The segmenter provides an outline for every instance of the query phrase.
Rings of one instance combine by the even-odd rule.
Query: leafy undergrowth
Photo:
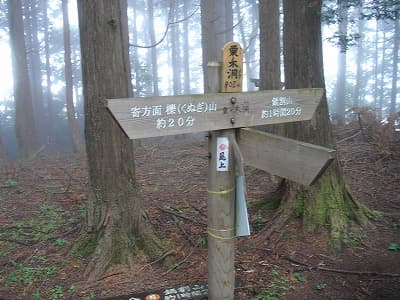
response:
[[[79,234],[84,216],[88,179],[84,158],[70,155],[46,155],[29,162],[10,164],[0,171],[0,299],[100,299],[153,291],[189,284],[207,283],[207,148],[203,139],[181,137],[156,139],[142,143],[136,154],[137,180],[143,195],[143,202],[152,223],[166,247],[175,251],[176,264],[169,268],[162,267],[139,251],[134,268],[117,265],[110,268],[103,277],[93,282],[87,282],[83,275],[87,262],[84,253],[71,253],[71,247]],[[372,144],[359,136],[339,143],[339,152],[346,177],[354,195],[382,214],[370,216],[372,228],[360,228],[354,223],[343,238],[344,252],[338,256],[331,255],[327,234],[322,232],[311,235],[303,233],[299,221],[295,219],[269,239],[263,238],[263,231],[270,223],[278,209],[275,203],[265,201],[278,184],[277,179],[255,169],[247,168],[248,201],[252,236],[236,238],[236,282],[235,299],[397,299],[400,294],[400,175],[400,161],[395,148],[390,148],[390,153],[380,150],[384,143]],[[345,131],[340,131],[342,141],[346,135]],[[352,129],[346,134],[354,135]]]

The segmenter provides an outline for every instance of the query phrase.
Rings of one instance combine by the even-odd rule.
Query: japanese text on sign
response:
[[[222,69],[222,77],[221,84],[222,82],[221,92],[240,92],[242,87],[242,81],[243,59],[243,52],[239,43],[231,42],[226,44],[223,50]]]
[[[165,105],[157,105],[149,106],[147,105],[131,107],[130,111],[132,119],[156,118],[154,126],[158,129],[163,129],[177,127],[192,127],[195,123],[195,115],[217,111],[217,104],[214,102],[200,102],[198,103],[183,103],[178,104],[174,103],[170,103]]]
[[[164,291],[164,299],[167,300],[185,300],[192,299],[196,297],[207,296],[208,292],[208,287],[203,285],[196,285],[192,286],[180,286],[182,287],[168,289]]]
[[[281,96],[283,97],[273,97],[271,102],[272,108],[268,108],[261,111],[261,119],[275,118],[279,118],[293,116],[300,116],[302,112],[302,108],[300,106],[296,106],[296,102],[291,97],[285,96]],[[287,107],[287,106],[291,106],[292,107]]]
[[[218,137],[217,140],[217,150],[216,163],[216,167],[217,171],[228,171],[229,167],[229,141],[227,137]]]

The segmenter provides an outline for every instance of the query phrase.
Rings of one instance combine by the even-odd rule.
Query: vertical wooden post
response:
[[[235,196],[236,188],[234,154],[233,143],[235,140],[235,129],[225,130],[213,131],[210,135],[209,147],[210,157],[208,180],[208,257],[208,279],[209,299],[213,300],[230,299],[234,300],[235,278],[235,272],[234,261],[235,253],[234,249],[235,227]],[[242,92],[242,84],[243,55],[241,46],[237,43],[233,42],[228,42],[222,50],[222,62],[221,67],[217,64],[208,64],[208,92],[216,93],[219,92]],[[230,104],[232,108],[237,104],[233,97]],[[235,122],[234,116],[230,122]]]
[[[235,131],[231,129],[215,131],[211,132],[209,136],[209,151],[210,155],[208,179],[208,265],[208,289],[209,293],[208,298],[212,300],[230,299],[234,299],[235,270],[234,265],[235,209],[235,174],[232,143],[229,143],[227,150],[227,171],[218,171],[218,156],[218,139],[225,138],[229,141],[235,138]],[[220,65],[217,63],[208,64],[208,92],[213,93],[219,92],[220,74]]]

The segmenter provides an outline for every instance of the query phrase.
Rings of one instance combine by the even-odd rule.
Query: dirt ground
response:
[[[207,147],[205,138],[198,135],[144,140],[136,153],[137,179],[142,191],[144,205],[155,229],[167,247],[176,251],[176,264],[170,268],[164,267],[140,253],[133,269],[118,265],[111,268],[96,282],[87,282],[83,275],[87,262],[83,253],[72,253],[71,248],[79,233],[84,216],[88,180],[85,159],[69,154],[42,155],[33,161],[9,164],[0,171],[0,299],[130,299],[129,295],[144,296],[149,293],[175,287],[207,283]],[[336,132],[340,158],[347,181],[354,194],[370,208],[381,212],[381,216],[371,216],[371,226],[363,229],[353,223],[344,239],[344,252],[335,257],[330,251],[326,232],[310,234],[302,232],[300,221],[295,219],[268,240],[263,235],[263,231],[278,210],[270,209],[264,201],[277,185],[277,179],[259,170],[246,167],[246,178],[248,186],[248,202],[252,232],[251,236],[237,238],[235,263],[236,269],[235,299],[400,299],[400,166],[399,143],[394,148],[383,141],[371,140],[360,134],[354,136],[351,127]]]

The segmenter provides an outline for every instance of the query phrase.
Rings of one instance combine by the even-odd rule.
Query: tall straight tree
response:
[[[83,141],[80,135],[79,130],[77,124],[74,102],[73,101],[73,77],[72,73],[71,50],[70,27],[69,23],[68,8],[69,0],[62,0],[63,24],[64,50],[65,78],[65,93],[67,113],[68,125],[73,145],[73,149],[75,153],[83,153],[84,149],[83,145]]]
[[[182,55],[183,73],[183,93],[185,94],[189,94],[191,93],[190,80],[191,82],[190,70],[189,65],[190,67],[190,62],[189,55],[190,51],[189,36],[190,33],[189,28],[189,20],[188,7],[192,4],[192,0],[184,0],[183,7],[183,12],[185,20],[183,24],[183,34],[182,45],[183,51]]]
[[[340,251],[341,247],[341,238],[349,223],[350,219],[356,219],[360,224],[367,225],[366,208],[352,197],[345,183],[339,163],[336,159],[320,179],[311,187],[307,188],[291,182],[286,182],[282,192],[281,214],[274,225],[269,229],[268,234],[285,224],[289,218],[294,216],[302,218],[304,231],[312,231],[322,228],[329,227],[335,252]],[[285,88],[325,88],[323,70],[321,28],[321,0],[310,2],[306,0],[298,1],[284,0],[284,54]],[[335,146],[329,119],[328,108],[325,96],[319,105],[312,121],[285,125],[286,135],[292,138],[331,148]],[[266,17],[260,14],[260,18]]]
[[[150,35],[150,49],[151,57],[152,79],[152,95],[157,96],[159,95],[158,72],[158,62],[157,53],[155,32],[154,23],[154,5],[153,0],[147,0],[148,20],[149,29]]]
[[[3,141],[1,127],[0,130],[0,168],[1,168],[5,165],[6,165],[8,161],[8,157],[5,145],[4,145]]]
[[[171,49],[172,65],[173,81],[172,79],[173,87],[173,95],[177,95],[181,94],[182,89],[181,84],[181,62],[180,51],[181,47],[179,29],[180,24],[177,23],[170,26],[170,37]],[[169,6],[172,13],[171,15],[175,17],[174,23],[179,17],[179,5],[177,5],[176,0],[169,0]]]
[[[347,37],[348,15],[348,5],[347,0],[337,0],[338,7],[338,11],[339,41],[338,66],[337,74],[336,93],[335,112],[337,120],[339,125],[343,125],[345,120],[346,98],[346,76],[347,54]]]
[[[279,8],[279,0],[260,0],[259,4],[260,18],[260,90],[267,90],[280,89],[281,85],[281,74],[280,70],[281,66],[280,61],[280,52],[281,48],[280,43],[280,31]]]
[[[41,146],[45,144],[46,140],[45,115],[41,69],[41,57],[40,59],[41,48],[39,38],[39,24],[40,16],[39,12],[40,6],[40,1],[36,0],[25,0],[26,12],[27,15],[25,19],[26,32],[28,67],[31,86],[32,101],[33,105],[37,136],[37,141]]]
[[[207,75],[207,63],[213,61],[219,61],[221,54],[220,52],[226,42],[233,40],[233,21],[232,0],[222,0],[218,1],[210,0],[201,0],[201,26],[202,34],[203,66],[204,82],[205,90],[208,82]]]
[[[46,143],[51,145],[55,143],[55,131],[54,120],[53,99],[51,89],[52,84],[51,79],[52,75],[52,71],[50,63],[50,32],[49,19],[47,10],[48,6],[48,0],[42,0],[42,4],[41,6],[43,10],[44,22],[44,37],[45,55],[46,77],[46,90],[45,90],[47,109],[47,139]]]
[[[400,14],[396,13],[396,18],[394,21],[394,33],[393,40],[394,38],[393,44],[394,42],[393,51],[393,60],[392,79],[390,109],[390,114],[393,115],[396,113],[397,90],[398,84],[397,86],[398,74],[399,53],[400,37],[400,24],[399,15]]]
[[[12,57],[12,61],[14,88],[15,118],[16,137],[20,159],[29,159],[34,155],[37,149],[36,131],[33,111],[34,112],[30,87],[30,83],[26,53],[27,51],[24,36],[24,32],[21,0],[7,0],[8,11],[10,42]]]
[[[138,249],[143,248],[147,254],[154,258],[161,256],[164,250],[155,234],[143,209],[141,199],[135,178],[135,171],[133,143],[127,138],[108,112],[104,105],[104,100],[108,98],[122,98],[132,96],[128,48],[127,9],[126,1],[120,0],[78,0],[79,23],[81,44],[83,85],[85,104],[85,132],[90,181],[87,218],[87,232],[82,235],[74,249],[94,245],[92,258],[86,272],[91,280],[104,272],[111,263],[133,264],[133,259]]]
[[[358,34],[361,36],[357,44],[356,67],[356,80],[354,92],[354,97],[353,95],[354,101],[353,103],[355,107],[362,106],[362,99],[363,97],[362,92],[364,84],[363,75],[363,70],[364,52],[364,44],[363,46],[365,36],[364,32],[365,26],[365,20],[361,19],[362,13],[362,7],[357,7],[357,16],[359,20],[358,23]]]

